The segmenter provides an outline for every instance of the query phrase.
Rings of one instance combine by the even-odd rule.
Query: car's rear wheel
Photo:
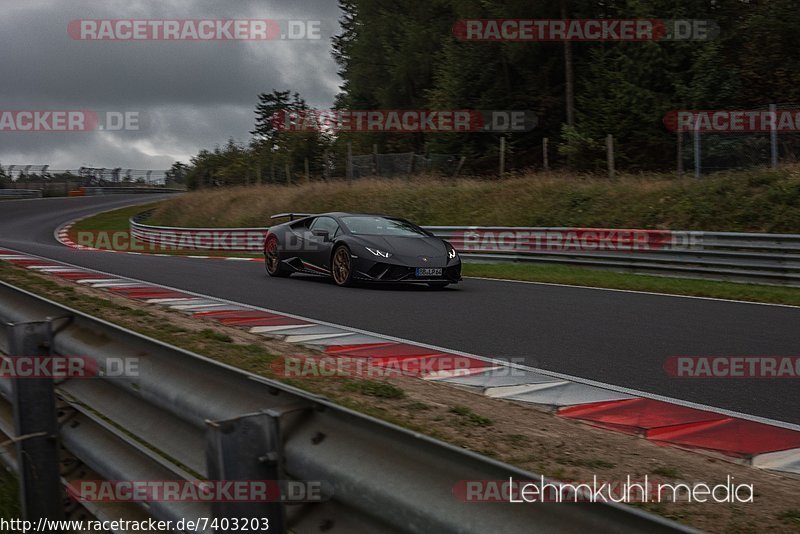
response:
[[[433,289],[442,289],[446,287],[451,283],[447,282],[430,282],[429,281],[428,286]]]
[[[273,277],[288,277],[291,273],[282,263],[280,259],[279,249],[279,245],[277,237],[270,237],[265,246],[265,260],[266,270],[269,275]]]
[[[349,286],[353,284],[353,271],[351,253],[347,246],[343,245],[339,245],[335,250],[333,254],[332,265],[332,273],[335,283],[340,286]]]

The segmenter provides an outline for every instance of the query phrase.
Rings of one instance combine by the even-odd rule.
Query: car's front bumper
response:
[[[445,266],[432,266],[428,265],[412,266],[393,264],[357,258],[356,263],[354,277],[359,280],[373,282],[431,283],[436,282],[458,283],[461,279],[461,261]],[[416,277],[416,270],[418,268],[442,268],[442,276]]]

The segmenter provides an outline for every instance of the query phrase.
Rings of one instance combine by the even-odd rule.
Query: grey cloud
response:
[[[314,107],[330,107],[340,82],[331,53],[330,37],[338,31],[336,2],[326,0],[310,0],[293,2],[189,0],[167,2],[118,0],[92,1],[29,0],[24,4],[3,0],[4,17],[0,21],[0,35],[4,52],[0,58],[0,68],[5,82],[0,85],[0,109],[74,109],[138,111],[147,118],[139,132],[29,133],[0,132],[0,161],[4,164],[47,163],[54,167],[71,168],[87,162],[100,166],[156,168],[224,142],[230,137],[246,141],[252,128],[257,94],[275,89],[298,90]],[[67,24],[74,19],[115,19],[202,18],[256,18],[321,20],[323,37],[317,41],[112,42],[72,40],[67,33]]]

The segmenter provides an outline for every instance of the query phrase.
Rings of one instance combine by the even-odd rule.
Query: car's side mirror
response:
[[[326,230],[312,230],[312,234],[315,236],[322,238],[322,240],[326,242],[330,241],[330,232]]]

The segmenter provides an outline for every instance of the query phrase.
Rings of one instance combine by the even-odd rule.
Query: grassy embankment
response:
[[[504,180],[363,180],[354,182],[314,183],[290,187],[272,186],[226,188],[189,193],[162,205],[152,217],[153,224],[184,226],[250,227],[268,225],[269,215],[280,212],[362,211],[391,213],[425,225],[467,225],[552,226],[800,233],[800,167],[772,171],[758,170],[709,176],[699,180],[688,178],[681,180],[666,176],[623,176],[616,180],[554,174],[521,176]]]

